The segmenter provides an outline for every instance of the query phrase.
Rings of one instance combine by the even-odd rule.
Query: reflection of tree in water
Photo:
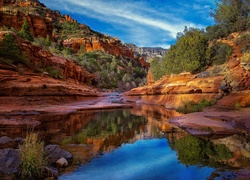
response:
[[[95,119],[89,121],[87,125],[77,134],[73,137],[69,137],[69,138],[64,140],[64,144],[70,143],[73,141],[79,143],[85,143],[87,138],[106,138],[117,134],[121,134],[132,132],[136,132],[140,130],[140,126],[146,123],[147,121],[144,117],[132,115],[131,114],[130,110],[119,110],[115,111],[105,111],[97,113]]]
[[[202,166],[208,166],[216,168],[217,167],[221,166],[221,164],[226,164],[227,160],[231,158],[232,158],[232,154],[228,148],[225,145],[221,144],[215,144],[206,140],[194,137],[194,136],[189,135],[179,139],[174,139],[172,143],[171,144],[172,149],[175,149],[177,153],[179,161],[187,166],[191,166],[195,165]]]

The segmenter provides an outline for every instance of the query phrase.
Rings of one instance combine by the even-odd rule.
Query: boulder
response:
[[[73,155],[69,152],[60,148],[58,145],[48,145],[45,147],[45,151],[47,155],[49,162],[50,163],[52,164],[57,162],[57,160],[61,158],[65,158],[67,160],[71,160],[73,159]]]
[[[0,149],[0,165],[1,163],[0,169],[0,173],[5,174],[13,174],[17,172],[18,172],[18,168],[20,163],[20,160],[18,150],[14,149],[7,148],[5,149]]]

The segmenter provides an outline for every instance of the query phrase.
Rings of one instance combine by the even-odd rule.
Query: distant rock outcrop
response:
[[[66,46],[71,48],[76,52],[80,49],[81,45],[84,45],[85,51],[88,52],[98,50],[111,54],[125,58],[135,59],[134,58],[134,52],[130,49],[123,45],[119,39],[104,35],[100,37],[93,36],[81,38],[73,38],[65,40],[64,40],[63,44]]]
[[[167,53],[167,49],[164,49],[160,47],[137,47],[136,45],[132,44],[126,44],[126,46],[132,49],[135,53],[135,55],[139,55],[143,57],[145,60],[145,61],[150,63],[154,58],[157,58],[162,59],[165,55]]]

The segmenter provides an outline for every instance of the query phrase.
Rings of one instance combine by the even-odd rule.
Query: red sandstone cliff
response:
[[[29,59],[30,67],[20,66],[14,66],[0,65],[0,96],[22,96],[29,95],[35,96],[50,95],[81,95],[95,96],[96,94],[95,90],[94,90],[87,85],[91,84],[95,76],[84,70],[81,66],[76,64],[72,61],[52,54],[50,52],[32,44],[28,41],[15,37],[19,47]],[[37,69],[42,70],[49,67],[55,67],[62,72],[63,79],[59,80],[49,77],[47,73],[34,73]],[[14,32],[5,31],[0,31],[0,42],[6,33],[11,33],[15,36]]]
[[[63,38],[57,35],[59,34],[54,32],[55,28],[56,28],[54,22],[64,23],[63,22],[77,23],[77,21],[73,19],[68,15],[61,15],[59,11],[53,11],[47,8],[41,3],[37,0],[0,0],[0,26],[12,27],[20,30],[25,18],[28,20],[30,27],[31,34],[36,37],[43,37],[45,38],[48,34],[52,40],[59,39]],[[87,26],[82,24],[80,25],[81,29],[80,35],[84,37],[74,37],[75,34],[71,34],[68,38],[64,39],[63,45],[72,48],[76,52],[79,50],[81,45],[83,44],[85,48],[86,52],[98,50],[121,57],[126,58],[134,59],[134,52],[129,48],[123,44],[121,42],[119,39],[104,35],[101,34],[92,30]],[[150,64],[147,64],[140,59],[140,63],[146,68],[148,68]]]
[[[153,104],[162,105],[168,108],[176,108],[180,106],[184,102],[189,101],[193,101],[198,102],[205,98],[209,100],[214,99],[219,100],[217,104],[219,105],[232,106],[236,104],[240,106],[250,106],[250,73],[249,64],[242,62],[242,55],[240,51],[240,47],[235,44],[235,39],[229,40],[223,40],[223,42],[228,44],[233,47],[233,53],[230,58],[228,62],[220,66],[211,67],[205,71],[201,73],[193,75],[189,73],[184,73],[176,75],[170,75],[162,77],[161,79],[153,83],[152,80],[151,74],[148,75],[148,85],[146,86],[140,87],[133,89],[126,94],[128,99],[133,99],[133,96],[141,96],[140,100],[137,99],[137,102],[149,104]],[[236,39],[239,35],[237,33],[232,35]]]

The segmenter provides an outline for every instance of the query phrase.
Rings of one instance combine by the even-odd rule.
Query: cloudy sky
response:
[[[167,48],[175,42],[177,32],[182,32],[185,26],[190,27],[204,28],[209,25],[213,25],[214,21],[212,17],[210,17],[209,13],[215,4],[215,0],[39,0],[48,7],[55,10],[60,10],[62,14],[69,14],[80,23],[86,24],[93,30],[118,38],[123,42],[136,44],[137,46],[146,47],[160,47]]]

